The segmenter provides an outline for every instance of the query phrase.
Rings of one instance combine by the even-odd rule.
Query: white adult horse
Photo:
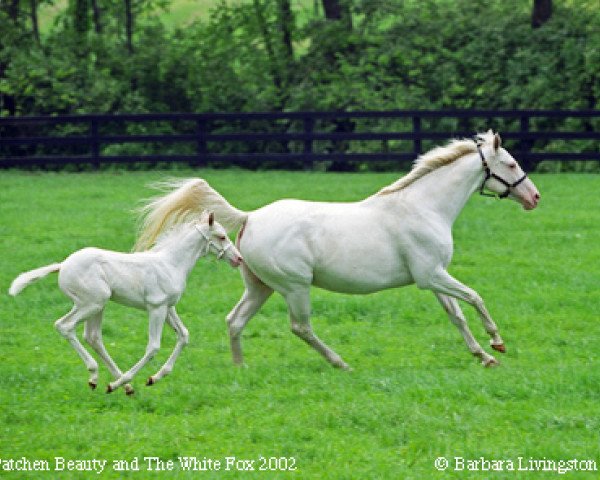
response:
[[[243,261],[238,251],[232,244],[222,226],[215,222],[212,213],[201,220],[175,227],[160,238],[151,251],[138,253],[122,253],[93,248],[85,248],[72,254],[63,261],[20,274],[12,283],[8,293],[15,296],[28,285],[52,272],[59,272],[58,282],[60,288],[74,303],[72,310],[54,323],[56,328],[74,347],[90,373],[89,386],[95,390],[98,380],[98,364],[82,345],[75,334],[75,327],[84,321],[84,337],[104,362],[114,377],[114,381],[108,385],[107,394],[123,385],[128,396],[134,392],[129,383],[138,372],[159,351],[163,326],[165,319],[177,334],[177,341],[172,353],[160,370],[148,379],[147,385],[152,385],[172,371],[175,361],[188,341],[189,333],[174,309],[185,288],[188,275],[199,258],[212,252],[219,258],[226,258],[235,268]],[[128,371],[123,374],[105,349],[102,339],[101,326],[105,304],[110,300],[147,311],[149,315],[149,340],[144,356]]]
[[[164,228],[207,209],[214,211],[217,219],[229,230],[239,230],[237,244],[244,258],[242,272],[245,288],[242,298],[227,317],[233,360],[238,364],[243,362],[240,338],[243,328],[274,291],[281,293],[288,305],[292,331],[326,358],[334,366],[348,368],[346,362],[313,333],[310,322],[310,285],[333,291],[354,294],[364,294],[415,283],[419,288],[432,290],[452,321],[459,329],[470,351],[486,366],[497,365],[496,359],[484,351],[470,331],[456,299],[462,300],[475,307],[491,340],[491,348],[504,353],[504,343],[480,296],[451,276],[446,270],[453,254],[452,225],[473,192],[488,190],[499,196],[519,201],[527,211],[535,208],[540,198],[538,191],[511,155],[501,147],[501,138],[490,130],[472,140],[454,140],[419,157],[410,173],[366,199],[355,203],[328,203],[293,200],[281,200],[251,212],[243,212],[233,207],[201,178],[170,183],[172,190],[146,204],[144,223],[137,245],[138,249],[147,248]]]

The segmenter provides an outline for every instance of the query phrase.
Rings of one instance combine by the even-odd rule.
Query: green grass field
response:
[[[53,322],[71,308],[52,276],[33,285],[13,300],[6,292],[12,279],[21,271],[58,261],[76,249],[91,245],[129,251],[134,239],[134,217],[130,210],[151,192],[145,185],[168,175],[204,177],[238,208],[252,209],[276,199],[289,196],[317,200],[358,200],[396,179],[396,174],[340,174],[186,170],[170,172],[131,172],[71,174],[4,172],[0,175],[1,312],[0,359],[0,468],[6,459],[48,460],[55,470],[55,456],[70,460],[108,460],[103,474],[72,472],[1,472],[5,478],[284,478],[311,479],[556,478],[555,472],[438,472],[433,464],[436,457],[478,459],[593,460],[600,464],[600,195],[600,175],[533,175],[543,199],[538,209],[528,214],[513,202],[473,197],[455,225],[455,257],[450,272],[482,294],[509,349],[496,369],[484,369],[469,354],[456,328],[452,326],[432,294],[412,287],[361,297],[313,291],[314,330],[355,368],[351,373],[335,370],[290,332],[284,302],[275,295],[247,327],[243,340],[248,368],[237,369],[231,364],[224,318],[243,292],[239,274],[224,263],[203,259],[194,271],[178,310],[192,337],[171,375],[150,389],[142,384],[166,359],[174,343],[174,333],[165,329],[162,352],[135,378],[136,395],[129,399],[122,391],[106,396],[103,388],[110,376],[101,366],[101,389],[89,391],[86,370],[73,349],[54,331]],[[110,304],[105,315],[104,341],[118,364],[125,370],[143,354],[146,342],[147,321],[145,313]],[[183,472],[177,458],[182,456],[224,461],[225,457],[256,460],[262,457],[294,458],[296,470],[269,472]],[[487,346],[487,336],[472,308],[463,307],[475,336]],[[144,456],[173,462],[173,471],[149,472]],[[114,460],[137,461],[140,471],[115,472]],[[572,472],[568,478],[598,478],[598,472]]]

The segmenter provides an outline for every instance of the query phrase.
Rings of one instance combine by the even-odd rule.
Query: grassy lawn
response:
[[[109,460],[100,478],[241,478],[240,471],[223,471],[226,457],[249,460],[272,457],[294,459],[296,471],[248,472],[250,478],[352,479],[495,478],[555,478],[556,472],[438,472],[432,464],[437,457],[477,459],[590,459],[600,462],[600,281],[600,175],[533,175],[543,199],[538,209],[527,214],[514,202],[473,197],[455,225],[455,257],[450,272],[481,293],[508,346],[500,367],[485,370],[469,354],[456,328],[452,326],[431,293],[410,287],[359,298],[313,290],[313,327],[355,370],[349,373],[332,369],[316,353],[290,333],[284,302],[275,295],[247,327],[243,341],[248,368],[238,369],[231,364],[224,318],[243,292],[239,274],[224,263],[203,259],[193,272],[178,310],[192,337],[171,375],[149,389],[142,384],[166,359],[174,343],[174,333],[165,329],[162,351],[133,381],[137,394],[129,399],[122,391],[104,395],[109,373],[101,366],[100,389],[89,391],[86,370],[73,349],[54,331],[53,322],[68,311],[70,304],[57,288],[55,275],[29,287],[14,300],[5,293],[18,272],[59,261],[77,248],[92,246],[128,251],[135,240],[133,206],[152,192],[145,185],[168,175],[204,177],[235,206],[249,210],[284,196],[320,200],[358,200],[398,178],[396,174],[340,174],[186,170],[182,171],[67,174],[4,172],[0,175],[0,368],[0,458],[45,459],[54,468],[55,456],[71,460]],[[104,334],[106,346],[122,369],[128,368],[145,352],[147,321],[145,313],[110,304],[105,315]],[[221,471],[185,472],[180,469],[179,456],[223,461]],[[473,309],[463,307],[475,336],[487,346],[487,337]],[[149,473],[144,457],[158,457],[166,469],[173,460],[173,471]],[[4,473],[7,478],[58,478],[54,472]],[[116,471],[114,460],[124,460],[141,470]],[[576,472],[570,478],[598,478],[598,473]],[[60,472],[60,478],[84,478],[80,472]]]

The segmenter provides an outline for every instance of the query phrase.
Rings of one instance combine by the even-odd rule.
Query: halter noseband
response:
[[[221,259],[231,247],[233,244],[229,243],[223,248],[221,247],[209,237],[204,233],[198,225],[195,225],[196,229],[207,242],[205,250],[202,255],[207,255],[210,250],[211,245],[216,249],[217,255],[217,259]]]
[[[479,192],[481,196],[494,197],[501,199],[508,197],[512,188],[514,188],[524,181],[527,177],[526,173],[520,178],[511,184],[501,177],[491,171],[481,149],[481,145],[477,139],[474,139],[478,152],[482,161],[482,165],[485,173],[485,177],[480,187]],[[491,177],[506,186],[506,190],[500,194],[485,192],[486,183]]]

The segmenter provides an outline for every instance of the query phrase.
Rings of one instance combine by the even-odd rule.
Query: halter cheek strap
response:
[[[217,259],[221,259],[231,247],[233,244],[229,243],[223,248],[216,243],[209,237],[197,226],[196,227],[197,230],[203,238],[207,241],[205,250],[202,254],[203,256],[209,253],[211,246],[215,248],[217,256]]]
[[[473,140],[476,144],[478,152],[482,161],[482,165],[484,169],[485,175],[484,179],[480,187],[479,192],[481,196],[495,197],[501,199],[508,197],[512,188],[514,188],[524,181],[528,177],[525,172],[522,177],[511,184],[504,179],[491,171],[481,149],[480,143],[476,140]],[[506,186],[506,190],[500,194],[485,192],[486,184],[491,177]]]

